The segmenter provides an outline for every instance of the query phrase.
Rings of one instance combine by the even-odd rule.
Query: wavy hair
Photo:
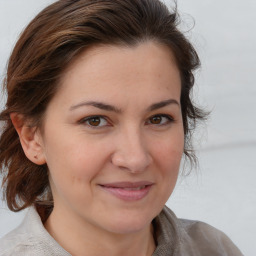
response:
[[[205,115],[204,111],[193,104],[191,97],[191,90],[194,84],[193,71],[199,67],[200,63],[197,53],[191,44],[177,27],[179,21],[176,8],[170,11],[160,0],[59,0],[47,7],[36,16],[24,30],[16,44],[10,57],[5,78],[3,84],[3,88],[8,98],[4,109],[0,114],[0,120],[3,124],[0,140],[0,167],[3,178],[4,197],[10,210],[19,211],[35,203],[53,208],[53,201],[48,179],[48,170],[46,164],[41,166],[35,164],[26,158],[20,143],[18,135],[10,119],[10,113],[18,113],[26,120],[30,120],[31,124],[38,127],[42,125],[44,114],[49,103],[58,90],[59,81],[66,67],[83,51],[91,46],[104,45],[119,45],[133,47],[143,42],[153,40],[168,47],[173,53],[180,72],[182,84],[181,95],[181,103],[185,140],[184,153],[192,163],[196,163],[196,159],[191,142],[191,134],[195,127],[198,120],[204,119]]]

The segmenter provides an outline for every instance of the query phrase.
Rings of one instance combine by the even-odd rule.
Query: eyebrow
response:
[[[72,111],[78,108],[85,106],[92,106],[103,110],[110,111],[118,113],[122,113],[122,110],[116,107],[105,103],[94,101],[88,101],[86,102],[82,102],[78,104],[71,106],[69,110]],[[153,111],[164,107],[169,105],[174,104],[179,106],[180,104],[174,99],[169,99],[167,100],[166,100],[159,102],[153,104],[147,108],[147,111]]]
[[[93,101],[90,101],[86,102],[82,102],[76,105],[74,105],[70,107],[70,111],[74,110],[80,107],[87,106],[92,106],[103,110],[116,112],[117,113],[121,113],[122,111],[114,106],[100,102]]]
[[[169,100],[165,100],[157,103],[152,104],[147,110],[149,111],[153,111],[166,106],[173,104],[180,106],[180,104],[174,99],[167,99]]]

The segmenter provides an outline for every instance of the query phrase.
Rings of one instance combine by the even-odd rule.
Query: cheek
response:
[[[181,159],[183,154],[184,144],[184,138],[183,133],[177,133],[176,136],[169,136],[170,139],[164,139],[155,147],[154,156],[156,167],[158,171],[158,177],[162,185],[163,194],[164,193],[170,194],[175,186],[178,176],[180,165]]]
[[[96,158],[99,154],[95,154],[96,149],[85,144],[80,141],[78,144],[75,140],[71,141],[57,141],[56,138],[53,140],[48,142],[45,151],[46,160],[52,180],[59,185],[68,186],[66,185],[72,186],[81,183],[86,180],[90,180],[94,175],[95,169],[99,163]]]
[[[179,172],[179,169],[182,155],[182,151],[177,151],[176,149],[170,148],[166,148],[166,150],[162,150],[162,151],[161,155],[160,153],[158,159],[159,169],[162,173],[162,176],[165,178],[176,179],[177,176]]]
[[[183,144],[181,139],[179,142],[173,140],[173,143],[163,143],[156,148],[155,157],[155,164],[156,164],[155,168],[156,170],[155,175],[158,185],[159,203],[161,206],[165,204],[172,193],[175,187],[178,177],[181,159],[183,152]]]
[[[62,147],[54,148],[52,146],[51,155],[49,151],[49,159],[48,164],[50,176],[50,182],[53,193],[55,200],[59,200],[56,198],[62,198],[62,200],[71,203],[78,203],[84,200],[88,200],[92,194],[92,189],[94,185],[93,181],[100,171],[101,171],[103,163],[98,159],[100,158],[99,151],[95,154],[96,148],[83,148],[76,144],[76,147],[60,148]]]
[[[175,136],[166,136],[166,137],[162,139],[160,143],[155,143],[155,155],[158,160],[157,162],[162,163],[165,165],[169,166],[169,168],[172,166],[179,166],[184,149],[184,136],[182,132],[180,132],[175,134]]]

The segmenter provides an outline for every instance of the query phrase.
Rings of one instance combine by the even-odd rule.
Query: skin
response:
[[[47,108],[44,120],[43,133],[18,124],[18,118],[12,117],[13,122],[20,136],[24,151],[29,159],[38,164],[47,163],[49,170],[49,177],[55,205],[52,213],[45,223],[45,227],[60,245],[73,255],[152,255],[155,248],[151,221],[159,214],[175,187],[184,146],[184,135],[180,102],[181,84],[180,75],[173,56],[169,49],[154,42],[145,42],[133,47],[102,46],[89,49],[80,55],[70,66],[63,76],[59,90]],[[146,196],[139,200],[123,200],[101,188],[101,184],[112,183],[122,181],[149,181],[153,184]],[[87,105],[93,101],[110,105],[112,108],[102,109],[101,105]],[[87,119],[92,116],[103,116],[93,119]],[[164,102],[161,107],[153,104]]]

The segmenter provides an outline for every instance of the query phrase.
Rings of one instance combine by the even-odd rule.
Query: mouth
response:
[[[146,181],[142,181],[138,182],[121,182],[104,184],[100,184],[100,187],[105,191],[111,194],[116,197],[125,201],[135,201],[140,200],[147,196],[147,195],[151,189],[154,183]]]
[[[140,186],[142,187],[138,187],[130,188],[132,187],[122,188],[123,189],[129,191],[136,191],[146,188],[146,186]]]

